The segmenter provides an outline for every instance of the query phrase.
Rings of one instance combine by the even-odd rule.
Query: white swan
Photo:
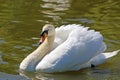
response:
[[[106,46],[104,42],[103,43],[103,38],[101,34],[100,33],[93,30],[88,30],[88,27],[82,27],[84,26],[74,24],[70,25],[62,26],[58,28],[55,29],[53,25],[48,24],[43,27],[41,37],[42,35],[41,40],[42,44],[33,52],[29,55],[22,61],[20,65],[20,69],[27,71],[39,71],[49,73],[59,72],[70,71],[74,71],[79,70],[82,68],[91,67],[91,65],[97,65],[102,63],[107,59],[117,54],[120,50],[112,52],[106,53],[102,53],[106,50]]]

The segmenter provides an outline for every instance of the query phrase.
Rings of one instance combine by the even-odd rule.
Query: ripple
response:
[[[55,10],[56,11],[61,11],[68,10],[70,6],[70,0],[44,0],[42,1],[47,2],[40,6],[43,8],[50,8]]]
[[[38,47],[38,44],[32,44],[33,47]]]
[[[72,21],[81,21],[82,23],[86,23],[93,24],[94,22],[94,20],[90,20],[86,18],[82,18],[78,19],[67,19],[65,20]]]
[[[39,40],[41,38],[36,37],[32,37],[33,40]]]
[[[49,23],[49,21],[41,20],[36,20],[37,22],[48,23]]]
[[[24,46],[24,50],[23,48],[22,51],[27,51],[32,49],[32,48],[28,46]]]
[[[23,21],[12,20],[11,23],[21,23]]]
[[[32,49],[32,47],[28,46],[19,45],[15,45],[14,47],[15,49],[19,49],[23,51],[27,51]]]
[[[113,43],[120,44],[120,41],[112,40],[105,38],[106,41]]]
[[[104,69],[92,69],[91,73],[96,74],[110,74],[112,72],[110,70]]]
[[[3,61],[2,56],[2,52],[0,50],[0,64],[8,64],[8,62]]]
[[[0,44],[3,44],[7,42],[3,40],[5,39],[0,38]]]
[[[0,73],[0,80],[28,80],[30,79],[26,79],[26,78],[19,75],[14,75],[1,72]]]
[[[69,0],[41,0],[45,2],[46,2],[59,3],[69,3],[71,1]]]

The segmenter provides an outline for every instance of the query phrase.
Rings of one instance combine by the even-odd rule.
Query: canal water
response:
[[[120,0],[0,0],[0,80],[119,80],[120,78],[120,54],[108,60],[107,62],[92,69],[91,68],[83,69],[79,71],[75,72],[70,72],[55,74],[33,73],[20,73],[19,70],[19,65],[20,63],[24,58],[38,47],[39,36],[41,29],[44,24],[51,23],[58,27],[62,25],[73,24],[82,24],[83,26],[90,27],[90,29],[93,29],[100,32],[103,36],[105,42],[107,46],[107,50],[105,51],[112,51],[120,49]]]

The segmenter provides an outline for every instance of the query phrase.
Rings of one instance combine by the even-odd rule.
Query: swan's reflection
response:
[[[32,72],[20,71],[20,75],[25,77],[29,79],[36,80],[64,80],[62,79],[67,80],[75,80],[73,79],[77,80],[82,79],[84,78],[85,79],[83,76],[85,76],[83,75],[82,74],[84,74],[78,71],[79,72],[73,72],[59,73],[49,74],[37,72]],[[82,75],[81,77],[80,74],[81,74]]]
[[[21,76],[23,76],[27,78],[28,79],[37,80],[41,80],[36,78],[36,73],[34,72],[29,72],[21,70],[19,72]]]
[[[21,75],[29,79],[34,80],[94,80],[98,79],[102,80],[104,77],[109,78],[111,74],[110,70],[108,69],[93,68],[88,68],[90,69],[85,69],[78,71],[71,72],[59,73],[50,74],[42,73],[38,72],[40,73],[36,72],[32,72],[20,71],[20,75]]]

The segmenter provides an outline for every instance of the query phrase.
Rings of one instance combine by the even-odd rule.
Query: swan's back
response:
[[[36,69],[45,72],[58,72],[74,70],[79,70],[81,65],[88,62],[89,60],[105,50],[106,47],[103,41],[103,38],[101,34],[100,33],[93,30],[88,30],[88,28],[84,28],[83,26],[77,25],[73,24],[75,25],[70,25],[59,27],[61,28],[56,28],[56,29],[55,46],[53,51],[52,51],[42,59],[42,61],[38,64]]]

